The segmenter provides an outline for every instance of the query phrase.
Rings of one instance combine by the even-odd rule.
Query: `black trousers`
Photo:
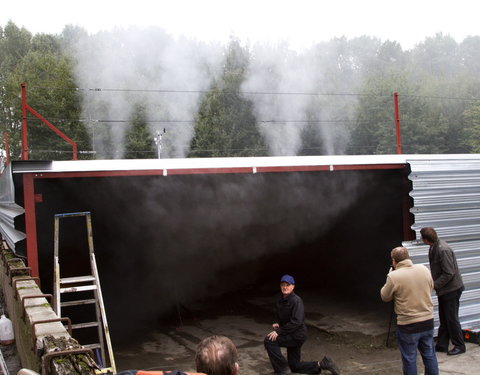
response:
[[[273,368],[275,373],[280,373],[286,371],[290,368],[291,371],[295,373],[308,374],[318,374],[321,372],[317,361],[311,362],[301,362],[301,348],[305,340],[298,340],[288,336],[281,335],[277,337],[276,341],[271,341],[265,336],[264,345],[266,349]],[[287,348],[287,356],[288,362],[282,354],[281,349],[283,347]]]
[[[437,347],[446,350],[448,349],[449,341],[451,341],[454,346],[464,349],[465,347],[464,337],[459,320],[458,314],[459,310],[459,303],[463,288],[457,290],[438,297],[438,305],[440,324],[438,331]]]

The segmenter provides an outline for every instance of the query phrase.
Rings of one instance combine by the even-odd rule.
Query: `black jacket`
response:
[[[290,335],[294,338],[300,340],[306,340],[307,336],[307,330],[304,321],[304,305],[302,299],[293,292],[291,294],[284,298],[282,294],[276,303],[275,314],[276,322],[280,326],[277,332],[280,335]]]
[[[432,277],[434,281],[434,287],[438,296],[440,296],[457,290],[464,287],[463,281],[459,271],[457,261],[454,253],[445,241],[439,239],[434,244],[430,246],[429,255],[429,260]]]

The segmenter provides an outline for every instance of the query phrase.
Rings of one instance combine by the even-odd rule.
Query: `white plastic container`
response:
[[[0,318],[0,344],[3,345],[9,345],[14,343],[14,333],[13,326],[11,320],[7,318],[3,313]]]

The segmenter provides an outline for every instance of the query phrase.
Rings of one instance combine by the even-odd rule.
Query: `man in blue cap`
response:
[[[274,330],[265,337],[264,343],[275,374],[280,375],[292,374],[292,372],[306,374],[320,374],[322,369],[329,370],[332,375],[339,375],[339,370],[335,363],[328,357],[325,356],[321,361],[313,361],[307,362],[301,361],[301,348],[307,338],[307,329],[304,320],[304,305],[302,299],[297,295],[293,291],[295,287],[295,279],[290,275],[283,275],[280,280],[280,289],[282,294],[276,303],[275,314],[275,322],[272,326]],[[287,348],[287,361],[281,351],[282,346]]]

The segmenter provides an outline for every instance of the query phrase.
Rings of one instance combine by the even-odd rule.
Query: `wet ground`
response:
[[[194,371],[194,356],[196,344],[204,337],[214,334],[229,336],[238,347],[240,371],[241,375],[257,375],[272,374],[272,370],[263,345],[263,338],[270,330],[273,297],[269,296],[251,295],[246,294],[214,301],[203,301],[202,306],[191,306],[191,309],[180,307],[175,317],[129,343],[115,347],[117,369],[183,370]],[[303,360],[321,360],[324,355],[330,356],[338,365],[343,375],[352,374],[393,375],[402,374],[400,355],[396,346],[394,334],[395,328],[393,322],[390,335],[388,331],[391,315],[391,304],[365,306],[352,299],[341,301],[330,298],[321,298],[308,292],[300,293],[305,303],[309,337],[302,350]],[[441,375],[479,375],[478,365],[480,356],[480,345],[467,343],[467,353],[453,357],[441,353],[437,355]],[[419,374],[423,374],[423,367],[419,358]]]
[[[194,357],[196,344],[203,338],[213,334],[229,336],[238,347],[240,371],[240,375],[256,375],[273,374],[263,344],[263,336],[270,331],[272,304],[275,296],[256,292],[205,300],[189,307],[179,306],[175,313],[162,319],[155,326],[131,336],[122,342],[114,342],[115,357],[118,371],[128,369],[169,370],[180,369],[186,371],[194,371]],[[314,293],[304,291],[299,292],[305,303],[307,323],[309,330],[309,337],[302,350],[304,360],[319,360],[325,355],[332,357],[338,365],[344,375],[353,374],[393,375],[402,374],[399,351],[396,347],[394,334],[395,328],[393,323],[389,334],[391,311],[391,305],[381,303],[368,306],[352,298],[343,299],[320,297]],[[478,368],[480,361],[480,345],[467,342],[467,353],[453,357],[441,353],[437,355],[441,375],[480,375]],[[14,344],[0,347],[11,374],[16,374],[20,365]],[[423,367],[419,358],[419,374],[423,374]]]
[[[180,306],[175,318],[169,321],[165,321],[141,339],[115,347],[117,369],[184,370],[194,371],[194,356],[196,344],[204,337],[214,334],[224,335],[232,339],[238,349],[241,375],[260,374],[272,374],[272,369],[263,346],[263,338],[271,329],[273,296],[248,294],[211,301],[203,301],[202,306],[193,306],[188,310]],[[344,374],[401,374],[401,366],[398,351],[395,346],[393,334],[390,335],[389,348],[386,343],[390,318],[390,306],[386,305],[379,309],[360,306],[352,301],[339,302],[332,299],[320,299],[313,294],[299,292],[305,303],[309,337],[302,350],[303,359],[317,361],[328,355],[336,362]]]
[[[9,345],[7,346],[1,346],[0,349],[6,365],[9,372],[9,374],[16,374],[21,368],[20,362],[17,353],[15,345]]]

